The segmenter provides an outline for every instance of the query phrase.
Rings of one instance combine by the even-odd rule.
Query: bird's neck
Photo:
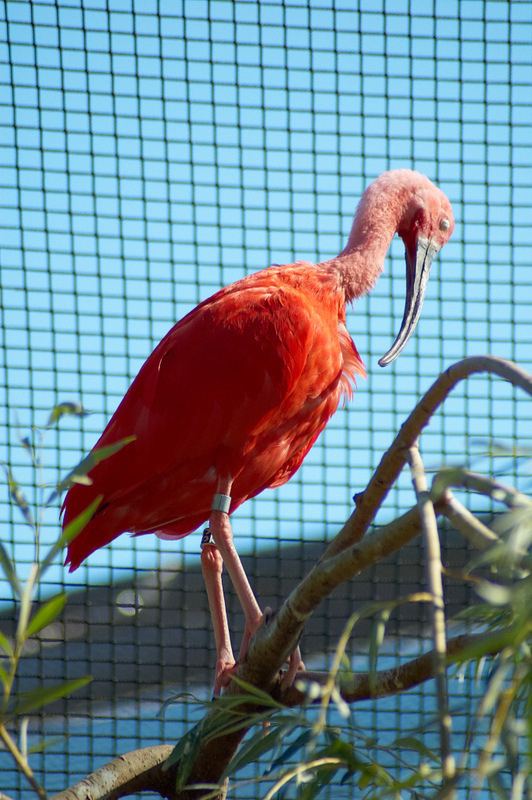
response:
[[[383,269],[385,257],[397,228],[398,221],[388,215],[382,215],[377,214],[372,218],[357,212],[347,244],[343,251],[336,257],[326,262],[322,262],[322,266],[333,271],[338,275],[345,297],[346,303],[350,303],[371,290],[374,286]]]

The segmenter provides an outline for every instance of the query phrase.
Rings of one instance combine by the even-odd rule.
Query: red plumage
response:
[[[67,561],[73,571],[88,555],[126,531],[137,533],[155,532],[171,537],[182,537],[208,520],[219,473],[228,473],[233,477],[231,511],[266,488],[282,485],[294,474],[337,406],[343,392],[349,392],[355,373],[365,376],[364,366],[345,327],[345,301],[333,274],[319,272],[314,265],[302,263],[271,268],[248,276],[203,302],[171,329],[144,364],[94,448],[109,446],[133,435],[136,439],[89,471],[92,485],[74,484],[64,502],[64,525],[77,516],[99,495],[104,496],[93,518],[69,546]]]
[[[64,498],[64,526],[102,496],[93,517],[68,546],[67,561],[73,571],[88,555],[126,531],[136,534],[151,532],[170,538],[182,537],[208,520],[216,547],[206,546],[201,557],[213,620],[218,656],[214,691],[218,693],[231,674],[234,663],[223,597],[221,570],[225,563],[247,618],[241,656],[263,617],[234,547],[228,515],[243,502],[269,487],[281,486],[295,473],[345,393],[349,395],[356,374],[365,376],[364,366],[345,327],[345,305],[371,289],[379,276],[393,235],[397,232],[405,242],[407,289],[403,323],[394,345],[379,363],[384,366],[397,358],[417,324],[432,260],[454,231],[454,222],[448,198],[425,177],[407,169],[386,172],[370,185],[359,203],[347,245],[340,255],[320,264],[297,263],[263,270],[226,287],[202,303],[172,328],[146,361],[94,448],[110,446],[130,437],[135,438],[89,471],[90,485],[74,484]],[[302,663],[297,649],[292,658],[290,675]]]

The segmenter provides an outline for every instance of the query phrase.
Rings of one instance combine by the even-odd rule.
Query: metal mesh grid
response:
[[[530,203],[532,180],[530,88],[532,23],[529,3],[470,0],[428,3],[297,0],[282,2],[59,0],[55,3],[8,0],[0,4],[0,256],[2,303],[1,453],[23,485],[35,481],[16,431],[43,425],[56,402],[81,400],[92,415],[47,432],[42,451],[49,481],[66,472],[90,448],[147,355],[176,319],[219,287],[271,263],[325,259],[342,249],[358,198],[369,181],[387,168],[410,166],[430,176],[451,198],[458,226],[433,273],[417,335],[397,363],[383,372],[375,361],[389,347],[401,316],[404,278],[400,243],[394,242],[386,270],[371,297],[358,302],[347,323],[370,373],[347,408],[337,413],[290,484],[246,504],[234,518],[235,535],[261,602],[279,603],[349,513],[353,491],[361,490],[407,413],[441,370],[463,356],[489,352],[531,367]],[[42,588],[45,595],[64,587],[74,594],[64,627],[48,632],[40,650],[28,660],[26,681],[93,673],[88,701],[47,722],[68,737],[41,760],[49,792],[57,791],[119,752],[176,735],[193,713],[184,702],[171,730],[154,716],[170,686],[207,681],[214,659],[207,611],[198,571],[198,536],[175,543],[123,536],[70,577],[58,566]],[[463,461],[479,438],[522,442],[530,433],[530,404],[501,382],[476,379],[455,392],[422,440],[427,466]],[[415,547],[355,588],[357,601],[377,596],[398,596],[423,580],[422,552]],[[312,655],[335,645],[330,619],[353,610],[352,597],[326,602],[302,649]],[[29,535],[4,496],[0,505],[4,541],[11,539],[22,573],[32,559]],[[405,722],[404,698],[367,712],[368,724],[396,732]],[[406,475],[388,500],[382,520],[410,507],[412,497]],[[6,757],[0,754],[0,786],[26,796]],[[56,510],[46,517],[42,538],[53,542],[58,532]],[[427,691],[416,693],[416,715],[432,713]],[[242,627],[235,599],[230,597],[235,631]],[[467,555],[456,542],[450,554],[462,564]],[[9,608],[9,589],[2,583],[5,609]]]

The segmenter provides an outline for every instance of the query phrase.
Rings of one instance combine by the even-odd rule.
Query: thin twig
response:
[[[447,654],[441,552],[435,511],[431,500],[424,468],[417,444],[409,448],[407,456],[411,471],[413,484],[416,494],[423,530],[426,558],[427,580],[432,598],[432,620],[434,649],[433,654],[435,675],[438,698],[438,712],[440,732],[440,744],[442,763],[442,771],[444,783],[453,781],[456,767],[451,747],[451,731],[452,723],[449,711],[446,668],[447,664]]]
[[[6,748],[11,754],[17,765],[17,766],[24,776],[37,796],[41,800],[46,800],[46,794],[44,788],[38,783],[28,762],[24,757],[8,732],[3,722],[0,722],[0,737]]]
[[[526,495],[516,489],[484,475],[476,473],[464,468],[444,468],[434,475],[432,486],[433,493],[441,495],[445,488],[451,487],[470,490],[486,496],[503,503],[510,509],[517,507],[532,506],[532,500]]]
[[[499,537],[487,526],[467,509],[463,504],[459,502],[450,489],[446,489],[443,495],[444,505],[442,508],[442,513],[461,534],[479,551],[484,552],[491,547],[501,541]]]

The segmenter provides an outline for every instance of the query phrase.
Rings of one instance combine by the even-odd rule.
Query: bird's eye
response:
[[[443,218],[440,223],[440,230],[444,232],[450,229],[450,222],[447,218]]]

